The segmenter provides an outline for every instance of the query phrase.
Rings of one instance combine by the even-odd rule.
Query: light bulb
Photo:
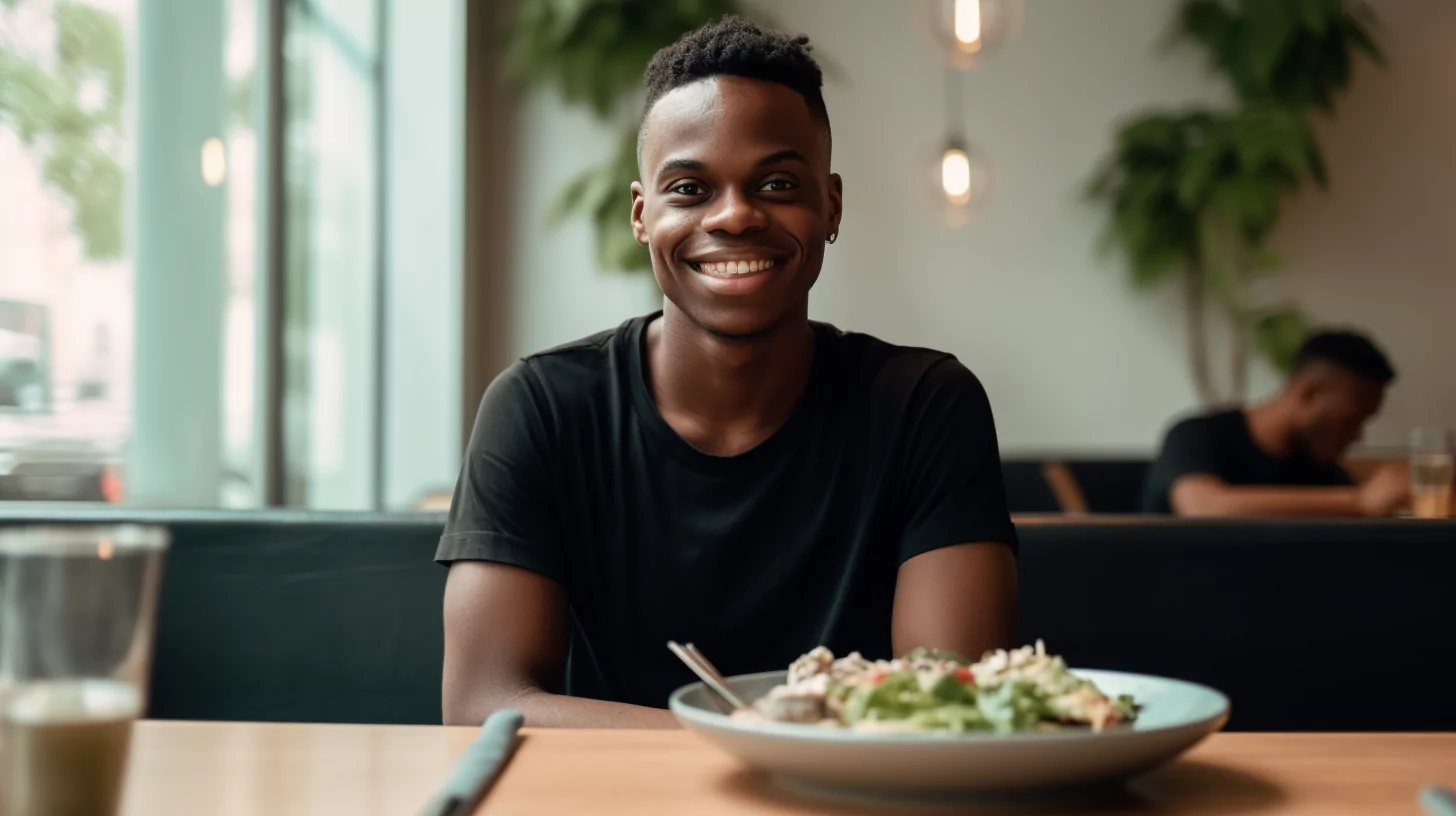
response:
[[[981,5],[981,0],[954,0],[953,12],[953,34],[960,45],[969,51],[979,50],[982,36]]]
[[[209,138],[203,143],[201,151],[201,173],[204,183],[210,187],[218,187],[225,181],[227,172],[227,164],[225,148],[221,140],[217,138]]]
[[[966,151],[956,147],[945,149],[941,159],[941,188],[946,199],[953,204],[962,205],[970,202],[972,191],[972,179],[970,158]]]
[[[986,156],[960,134],[953,134],[943,141],[930,145],[922,155],[923,171],[918,176],[918,199],[947,226],[959,229],[969,224],[977,212],[983,211],[994,194],[995,180]]]
[[[1018,35],[1024,15],[1024,0],[915,0],[911,5],[922,22],[918,27],[928,39],[928,44],[942,54],[950,66],[962,70],[969,69],[998,50]]]

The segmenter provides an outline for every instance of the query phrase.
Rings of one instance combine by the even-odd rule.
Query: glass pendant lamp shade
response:
[[[1019,33],[1024,13],[1024,0],[918,0],[925,30],[950,66],[961,69],[968,69],[1014,39]]]

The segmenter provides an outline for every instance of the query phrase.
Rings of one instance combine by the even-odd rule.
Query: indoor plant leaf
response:
[[[1249,313],[1246,319],[1255,347],[1266,361],[1277,371],[1286,374],[1292,370],[1298,351],[1310,332],[1310,321],[1302,311],[1292,305]]]
[[[1244,0],[1240,7],[1243,12],[1242,24],[1237,30],[1242,36],[1237,43],[1237,56],[1245,70],[1245,76],[1262,87],[1268,87],[1298,32],[1295,19],[1287,0]]]
[[[1317,35],[1323,36],[1330,26],[1334,13],[1338,11],[1338,3],[1332,4],[1327,0],[1295,0],[1295,5],[1300,21],[1305,28]]]
[[[1353,14],[1337,21],[1336,28],[1341,35],[1348,40],[1352,47],[1362,52],[1370,59],[1383,68],[1386,64],[1386,59],[1383,51],[1378,45],[1371,31],[1372,22],[1366,22],[1365,18],[1372,17],[1372,15]]]
[[[1216,177],[1222,173],[1227,154],[1216,145],[1203,144],[1189,150],[1181,165],[1177,190],[1178,199],[1181,205],[1190,209],[1201,207],[1207,201]]]
[[[1192,0],[1183,6],[1179,16],[1179,28],[1214,53],[1222,50],[1235,25],[1235,18],[1219,0]]]

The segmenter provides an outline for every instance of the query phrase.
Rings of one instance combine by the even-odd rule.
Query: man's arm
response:
[[[1365,516],[1359,505],[1359,489],[1354,487],[1231,486],[1218,477],[1206,474],[1189,474],[1176,479],[1170,492],[1170,503],[1176,515],[1188,517],[1268,517],[1291,516]]]
[[[1211,474],[1192,473],[1179,477],[1170,490],[1170,503],[1176,515],[1194,517],[1384,516],[1395,512],[1407,499],[1409,492],[1409,473],[1400,466],[1387,466],[1379,469],[1360,487],[1234,486]]]
[[[1018,588],[1015,555],[1017,537],[1007,509],[994,422],[987,393],[972,373],[954,359],[945,359],[925,373],[905,416],[913,431],[908,442],[904,476],[906,526],[899,545],[897,581],[891,622],[892,648],[897,656],[919,647],[949,650],[976,660],[988,650],[1014,646],[1017,635]]]
[[[444,598],[445,650],[442,689],[443,723],[478,726],[493,710],[512,707],[523,712],[527,725],[537,727],[631,728],[675,728],[674,716],[665,711],[625,704],[568,697],[548,691],[558,684],[565,666],[570,627],[565,591],[558,582],[523,569],[482,561],[457,561],[450,566]]]
[[[993,542],[981,542],[936,549],[908,559],[899,569],[893,610],[892,639],[894,653],[901,656],[918,647],[950,650],[975,661],[989,650],[1017,646],[1018,583],[1015,557],[1009,545]]]
[[[511,707],[521,710],[530,726],[669,726],[673,722],[666,712],[557,695],[564,671],[570,635],[570,618],[564,581],[571,553],[555,498],[556,431],[550,396],[529,362],[519,361],[496,378],[484,394],[435,560],[450,564],[443,604],[445,645],[442,686],[442,714],[445,723],[478,725],[494,710]]]

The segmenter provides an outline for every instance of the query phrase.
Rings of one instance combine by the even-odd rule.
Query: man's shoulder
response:
[[[624,335],[630,335],[638,318],[634,318],[617,327],[521,357],[494,378],[484,397],[482,410],[491,416],[528,416],[548,427],[557,427],[575,417],[590,413],[602,403],[603,395],[611,392],[613,380],[627,362],[623,359]]]
[[[615,327],[546,349],[529,354],[522,358],[527,367],[539,372],[551,372],[559,370],[575,370],[581,367],[598,365],[614,353],[615,346],[625,334],[630,334],[641,318],[632,318]]]
[[[1202,469],[1225,466],[1243,454],[1250,444],[1246,421],[1243,411],[1237,407],[1205,411],[1182,418],[1173,423],[1164,436],[1155,465],[1160,468],[1178,470],[1194,462]]]
[[[837,346],[836,356],[841,374],[855,386],[863,388],[873,395],[901,395],[928,388],[962,386],[980,388],[979,379],[951,353],[931,348],[895,344],[868,334],[846,331],[827,324],[816,324]]]
[[[621,352],[641,318],[632,318],[616,327],[524,356],[501,376],[526,381],[533,390],[544,390],[556,395],[591,392],[611,378],[617,366],[626,363]]]
[[[1166,437],[1222,436],[1236,430],[1244,424],[1243,410],[1237,408],[1223,408],[1205,411],[1181,417],[1172,424],[1167,433]]]

